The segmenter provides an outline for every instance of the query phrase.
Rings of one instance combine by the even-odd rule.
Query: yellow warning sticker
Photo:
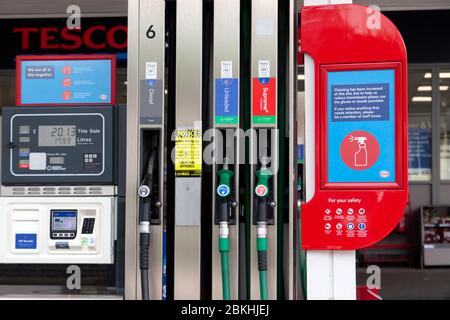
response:
[[[176,176],[181,177],[192,177],[201,176],[202,166],[202,138],[201,129],[193,128],[188,128],[184,129],[177,129],[175,133],[175,168]]]

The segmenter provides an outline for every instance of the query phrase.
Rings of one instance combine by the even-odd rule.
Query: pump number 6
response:
[[[148,39],[152,39],[155,38],[156,34],[157,33],[153,30],[153,26],[155,25],[150,25],[147,31],[146,30],[146,35]]]

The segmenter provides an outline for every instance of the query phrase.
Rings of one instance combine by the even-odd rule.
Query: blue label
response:
[[[238,122],[238,103],[239,99],[238,90],[239,86],[238,79],[234,78],[232,79],[216,79],[216,120],[217,123],[226,124],[226,123],[237,124]]]
[[[259,82],[263,85],[265,85],[269,83],[270,79],[271,78],[259,78]]]
[[[16,234],[15,237],[15,248],[18,249],[36,249],[37,247],[37,235],[35,234]]]
[[[112,99],[111,84],[111,60],[45,60],[41,61],[23,61],[21,65],[21,104],[67,104],[90,103],[111,103]]]
[[[302,144],[298,144],[297,147],[297,160],[299,163],[303,163],[304,161],[304,145]]]
[[[53,217],[76,217],[76,211],[55,211],[51,214],[53,214]]]
[[[395,162],[395,91],[395,70],[389,69],[385,70],[349,71],[328,72],[328,103],[327,107],[328,143],[327,149],[328,153],[328,182],[338,183],[355,182],[375,183],[380,182],[392,182],[396,181]]]
[[[377,84],[367,83],[368,84],[348,85],[331,85],[331,117],[332,121],[366,121],[389,120],[389,83],[381,83]]]

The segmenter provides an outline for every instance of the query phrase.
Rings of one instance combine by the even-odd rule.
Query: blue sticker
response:
[[[37,247],[37,235],[35,234],[16,234],[15,237],[15,248],[18,249],[36,249]]]
[[[389,120],[389,83],[381,83],[377,84],[373,83],[366,83],[368,84],[358,85],[331,85],[331,121],[366,121]]]
[[[328,141],[328,182],[336,183],[359,182],[373,183],[380,182],[392,182],[396,181],[395,162],[395,72],[391,69],[384,70],[344,71],[328,72],[328,88],[327,119],[328,131],[327,135]]]
[[[265,85],[269,83],[270,79],[271,78],[259,78],[259,82],[263,85]]]
[[[67,104],[90,103],[111,103],[112,96],[111,87],[111,60],[102,60],[55,60],[23,61],[21,65],[21,104]]]
[[[216,95],[215,99],[216,105],[216,123],[221,124],[238,124],[238,103],[239,99],[238,90],[239,86],[238,79],[234,78],[232,79],[216,79]]]

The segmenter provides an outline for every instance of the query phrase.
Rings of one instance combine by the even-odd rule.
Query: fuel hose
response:
[[[259,171],[256,172],[257,178],[257,186],[255,187],[255,191],[257,198],[257,240],[257,249],[258,265],[260,288],[260,300],[268,300],[268,280],[267,275],[268,265],[267,261],[268,241],[267,235],[268,231],[267,225],[269,209],[269,203],[268,199],[269,193],[269,180],[272,175],[271,171],[266,168],[264,163]]]
[[[151,205],[151,201],[153,178],[153,173],[155,165],[156,154],[156,150],[153,150],[150,155],[145,175],[138,190],[138,194],[141,199],[142,203],[140,207],[139,222],[139,256],[140,262],[141,284],[141,290],[142,300],[150,300],[149,289],[148,273],[149,267],[149,256],[150,234],[150,220],[152,207]]]

